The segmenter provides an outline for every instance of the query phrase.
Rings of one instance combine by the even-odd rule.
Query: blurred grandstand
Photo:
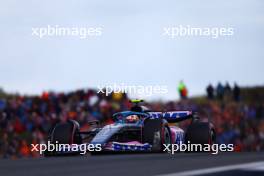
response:
[[[41,96],[23,96],[16,94],[8,94],[1,90],[0,95],[0,158],[39,157],[38,153],[32,153],[30,149],[30,144],[44,143],[49,132],[53,125],[59,121],[64,121],[68,119],[76,119],[80,124],[82,129],[89,129],[88,121],[99,120],[102,125],[112,123],[111,115],[117,111],[129,109],[131,107],[127,94],[112,94],[110,97],[103,94],[97,94],[96,90],[89,89],[87,90],[79,90],[67,93],[44,92]],[[146,104],[156,111],[167,110],[190,110],[197,111],[202,117],[208,117],[215,124],[218,136],[217,143],[234,143],[236,151],[257,151],[264,150],[264,87],[256,87],[254,88],[243,88],[239,89],[239,97],[235,98],[233,93],[224,93],[222,97],[214,96],[210,96],[213,92],[207,91],[209,97],[204,97],[185,98],[179,101],[159,102],[150,102]],[[184,123],[180,125],[184,128]]]

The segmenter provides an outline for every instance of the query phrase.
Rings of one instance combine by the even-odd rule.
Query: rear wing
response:
[[[193,112],[191,111],[170,111],[166,112],[149,112],[150,116],[150,118],[163,118],[167,120],[169,122],[178,122],[189,119],[193,118]]]

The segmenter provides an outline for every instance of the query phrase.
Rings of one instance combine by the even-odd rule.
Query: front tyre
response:
[[[144,122],[143,135],[143,142],[146,143],[150,143],[148,144],[152,145],[152,152],[162,152],[164,148],[164,145],[162,144],[170,144],[171,142],[171,136],[170,129],[162,119],[148,119]]]
[[[56,125],[51,132],[51,133],[48,140],[53,144],[80,144],[82,143],[82,139],[79,133],[79,129],[80,129],[78,122],[73,120],[68,120],[67,122],[61,123],[56,124]],[[54,156],[59,155],[55,152],[57,151],[50,152],[46,150],[44,153],[44,156],[48,157],[49,156]]]

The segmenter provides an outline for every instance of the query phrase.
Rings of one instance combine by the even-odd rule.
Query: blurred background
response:
[[[154,2],[148,0],[140,1],[127,1],[115,0],[107,2],[100,0],[94,1],[74,0],[62,1],[24,1],[12,0],[0,2],[0,64],[1,75],[0,80],[0,156],[5,158],[34,157],[39,155],[30,152],[30,144],[44,142],[48,132],[56,122],[70,118],[78,120],[84,129],[88,129],[87,120],[98,119],[104,124],[111,123],[111,116],[114,112],[128,109],[130,105],[128,101],[130,94],[114,94],[107,96],[97,93],[96,86],[123,82],[128,85],[166,85],[168,89],[168,94],[140,97],[147,100],[147,105],[156,110],[191,110],[198,111],[202,116],[210,118],[216,125],[219,143],[234,143],[237,151],[256,151],[263,150],[264,130],[263,96],[264,92],[263,67],[264,19],[263,2],[259,0],[203,1],[203,3],[192,0],[184,2],[167,0]],[[162,35],[165,27],[172,27],[180,25],[189,25],[193,27],[234,27],[234,35],[220,37],[216,39],[209,37],[179,37],[172,39]],[[102,36],[84,39],[76,37],[62,36],[52,36],[41,38],[32,35],[32,28],[41,27],[47,27],[47,25],[66,27],[102,27]]]

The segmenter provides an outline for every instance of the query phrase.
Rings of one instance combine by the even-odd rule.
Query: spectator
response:
[[[229,95],[232,90],[228,82],[226,82],[226,84],[224,88],[224,90],[225,94]]]
[[[228,82],[226,82],[226,84],[224,88],[224,97],[225,101],[228,101],[232,99],[232,90]]]
[[[183,81],[180,81],[178,88],[178,89],[181,99],[186,99],[188,94],[188,91],[186,86]]]
[[[211,83],[206,87],[208,88],[206,88],[208,100],[209,99],[211,100],[214,99],[214,88]]]
[[[223,85],[219,82],[217,86],[217,90],[216,88],[217,94],[217,98],[220,100],[222,100],[224,95],[224,89]]]
[[[240,87],[236,84],[238,83],[235,83],[233,91],[233,96],[235,101],[238,102],[240,101]]]

